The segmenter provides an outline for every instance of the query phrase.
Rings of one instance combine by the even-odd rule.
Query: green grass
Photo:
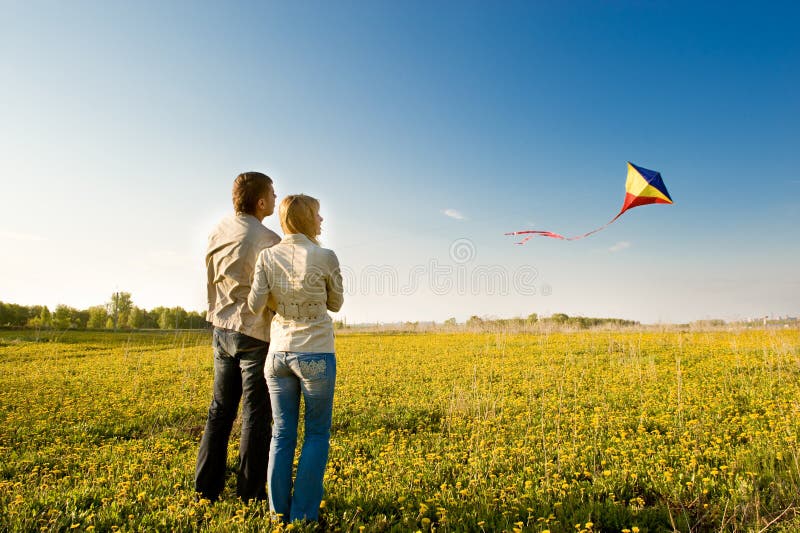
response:
[[[330,460],[326,474],[323,525],[329,530],[549,531],[671,531],[794,529],[800,504],[800,336],[797,330],[706,332],[589,332],[527,335],[497,334],[337,334],[338,375]],[[127,333],[0,331],[0,530],[259,530],[270,527],[265,503],[244,504],[234,498],[235,476],[230,475],[221,503],[195,502],[192,473],[211,391],[212,369],[210,335],[202,332]],[[229,447],[229,467],[234,472],[238,446],[237,426]]]

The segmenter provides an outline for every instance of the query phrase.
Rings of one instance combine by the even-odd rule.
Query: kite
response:
[[[573,237],[568,237],[548,231],[536,230],[526,230],[507,233],[504,235],[527,235],[524,239],[516,244],[522,245],[537,235],[570,241],[581,239],[598,232],[604,229],[619,218],[625,211],[634,207],[656,203],[669,204],[673,203],[659,172],[643,168],[628,162],[627,165],[628,171],[627,175],[625,200],[619,213],[611,220],[603,226],[587,233]]]

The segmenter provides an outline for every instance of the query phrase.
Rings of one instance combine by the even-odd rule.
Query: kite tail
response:
[[[567,237],[553,232],[540,230],[527,230],[505,233],[505,235],[510,235],[514,236],[521,235],[527,235],[524,239],[514,244],[523,245],[529,240],[536,236],[548,237],[562,240],[571,241],[582,239],[600,231],[604,229],[618,219],[624,211],[620,211],[616,216],[604,225],[587,233],[577,236],[571,237]]]

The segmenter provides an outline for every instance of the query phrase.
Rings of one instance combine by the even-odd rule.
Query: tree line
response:
[[[580,329],[586,329],[601,326],[637,326],[641,324],[637,321],[633,321],[615,318],[600,318],[577,316],[569,316],[563,313],[556,313],[548,317],[539,317],[537,313],[532,313],[525,318],[495,319],[484,318],[473,315],[466,322],[466,327],[477,328],[489,326],[494,327],[519,327],[528,326],[536,324],[543,326],[550,325],[572,327]]]
[[[107,303],[82,310],[65,305],[59,305],[52,311],[46,306],[27,306],[10,303],[0,302],[0,326],[64,329],[201,329],[206,328],[205,313],[194,311],[187,311],[181,307],[165,307],[161,306],[148,310],[134,306],[130,292],[114,292]]]

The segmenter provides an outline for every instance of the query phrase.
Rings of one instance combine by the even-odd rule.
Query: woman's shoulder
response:
[[[333,258],[337,258],[336,254],[333,250],[328,248],[320,247],[320,252],[326,256],[326,257]]]
[[[260,260],[265,262],[269,260],[276,248],[280,246],[280,243],[278,243],[273,245],[262,248],[258,255],[258,257]]]
[[[336,253],[331,249],[322,247],[317,245],[317,252],[318,256],[324,260],[325,262],[338,265],[338,259]]]

